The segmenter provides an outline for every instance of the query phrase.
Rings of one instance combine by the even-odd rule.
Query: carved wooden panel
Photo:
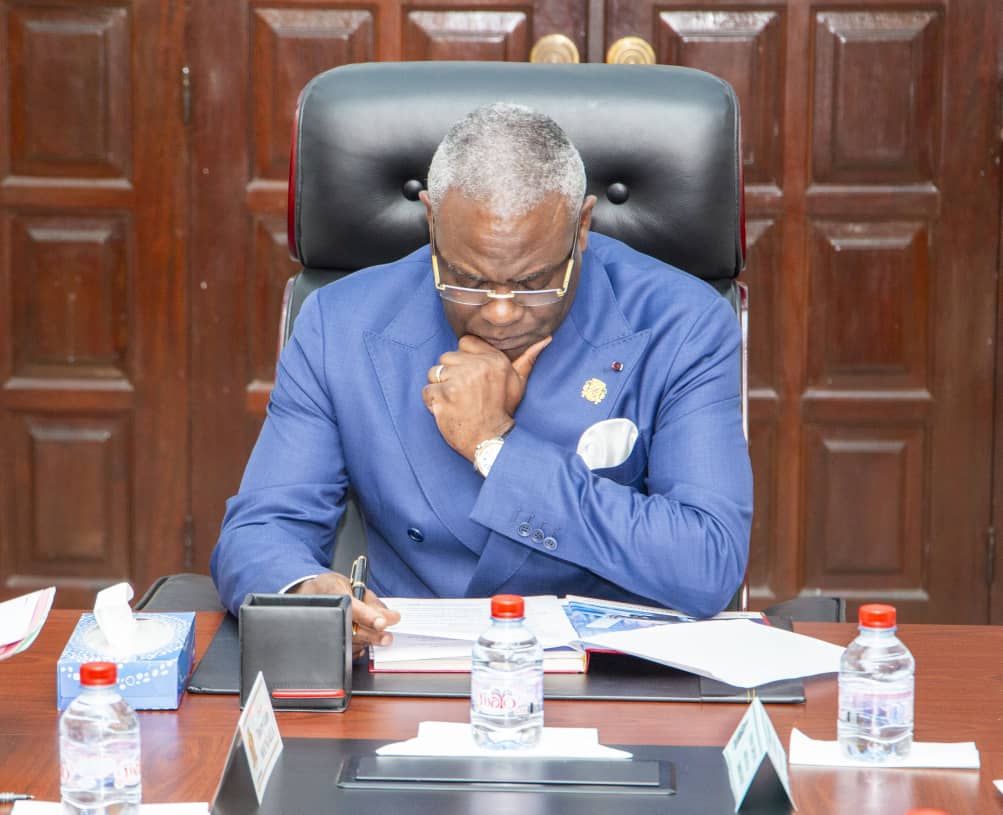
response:
[[[530,14],[528,10],[499,11],[465,10],[437,11],[413,10],[407,12],[404,23],[402,53],[405,60],[466,60],[527,61],[532,43],[530,39]]]
[[[814,105],[812,140],[813,177],[816,181],[832,183],[912,183],[932,181],[937,163],[942,120],[941,115],[943,13],[935,9],[891,11],[880,8],[821,12],[815,18]]]
[[[20,376],[126,377],[129,329],[128,306],[128,223],[122,216],[21,215],[12,219],[12,239],[10,251],[11,289],[14,301],[11,341],[15,351],[14,374]]]
[[[770,389],[775,395],[779,377],[779,349],[782,339],[779,320],[780,310],[777,295],[784,281],[778,280],[777,271],[780,267],[782,244],[782,224],[771,218],[749,218],[746,225],[747,261],[741,279],[748,284],[750,291],[749,360],[748,367],[750,391]]]
[[[927,452],[923,427],[905,425],[888,427],[840,425],[818,426],[808,425],[805,430],[805,494],[808,498],[806,518],[804,583],[809,587],[846,593],[870,590],[921,592],[924,558],[924,467]]]
[[[184,569],[184,520],[188,494],[188,326],[185,161],[180,84],[185,19],[182,5],[151,0],[120,2],[0,0],[0,357],[0,461],[10,464],[8,480],[0,479],[0,597],[56,583],[58,605],[77,608],[92,604],[94,590],[127,577],[142,591],[157,574]]]
[[[928,236],[925,224],[906,222],[817,222],[811,235],[809,319],[811,330],[807,352],[807,382],[810,387],[881,390],[927,387],[928,381],[928,253]]]
[[[132,159],[129,128],[120,126],[131,119],[132,80],[130,42],[130,8],[119,6],[81,7],[25,4],[12,7],[7,14],[9,45],[9,122],[2,123],[10,134],[9,172],[15,175],[56,177],[129,178]]]
[[[750,546],[749,582],[759,596],[770,596],[772,562],[777,558],[775,541],[777,462],[777,427],[779,419],[779,390],[781,378],[779,349],[783,339],[779,318],[780,308],[776,298],[782,282],[776,279],[776,269],[780,268],[780,255],[782,247],[782,225],[771,218],[758,218],[747,221],[747,265],[742,277],[750,289],[748,361],[749,387],[749,443],[755,484],[753,525]]]
[[[778,505],[777,492],[777,417],[758,418],[755,414],[749,419],[749,448],[754,478],[754,511],[749,550],[748,578],[750,586],[760,598],[781,599],[775,597],[772,588],[773,582],[772,577],[773,565],[777,558],[775,528]]]
[[[127,437],[130,429],[128,420],[119,417],[23,415],[14,425],[16,435],[14,472],[20,495],[15,504],[15,533],[20,544],[16,549],[12,571],[59,583],[59,578],[123,576],[129,574],[128,524],[130,470]]]
[[[299,92],[313,76],[329,68],[348,63],[369,61],[375,58],[375,19],[370,9],[330,9],[311,7],[277,7],[257,6],[252,9],[253,51],[249,90],[253,97],[252,120],[254,128],[254,168],[250,176],[286,181],[288,175],[289,143],[293,115]]]
[[[783,87],[785,64],[784,55],[786,31],[784,10],[775,8],[743,9],[708,7],[698,9],[664,10],[664,5],[656,3],[657,17],[654,44],[657,62],[700,68],[718,75],[732,85],[739,100],[742,119],[743,156],[746,183],[782,185],[783,140],[779,136],[783,129],[783,94],[776,91]]]

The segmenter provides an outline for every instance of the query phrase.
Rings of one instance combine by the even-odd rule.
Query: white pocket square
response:
[[[577,446],[577,453],[585,462],[590,469],[614,467],[626,461],[633,449],[639,432],[637,426],[627,418],[615,418],[601,421],[590,426],[582,433]]]

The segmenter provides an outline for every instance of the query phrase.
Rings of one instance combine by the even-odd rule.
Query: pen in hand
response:
[[[350,578],[352,586],[352,594],[355,599],[364,600],[366,588],[367,571],[368,567],[366,555],[360,555],[354,561],[351,568]]]
[[[366,555],[360,555],[354,561],[351,568],[350,579],[352,586],[352,596],[360,601],[364,601],[366,590],[366,583],[368,566]],[[353,636],[357,633],[358,629],[357,623],[353,622],[352,629]]]

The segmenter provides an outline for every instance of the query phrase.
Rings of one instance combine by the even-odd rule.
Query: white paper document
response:
[[[794,727],[791,732],[789,756],[790,764],[841,767],[872,768],[947,768],[976,769],[980,767],[980,758],[974,742],[946,743],[932,743],[914,742],[908,757],[881,763],[874,763],[851,759],[842,754],[838,742],[811,739]]]
[[[0,603],[0,659],[4,659],[24,650],[34,641],[46,620],[54,599],[55,587],[49,587]]]
[[[819,674],[838,672],[843,648],[820,640],[743,619],[739,620],[714,620],[681,624],[674,624],[598,635],[591,638],[586,645],[620,651],[721,681],[737,687],[752,688],[769,682]]]
[[[998,780],[994,780],[993,782],[996,787],[1002,796],[1003,794],[1003,779]]]
[[[141,804],[139,809],[140,815],[208,815],[209,811],[207,802],[198,803],[179,803]],[[17,801],[14,806],[11,815],[61,815],[63,811],[61,804],[57,802],[35,801]]]
[[[402,634],[458,640],[473,643],[490,625],[490,598],[431,599],[423,598],[383,598],[384,603],[401,614],[401,621],[388,629],[395,636]],[[531,596],[525,598],[525,624],[536,636],[543,649],[567,645],[577,640],[577,634],[564,612],[561,600],[553,596]]]
[[[520,758],[580,758],[627,759],[632,757],[632,753],[600,745],[596,728],[564,728],[544,727],[539,744],[531,748],[501,750],[480,747],[475,743],[470,724],[463,723],[427,721],[419,723],[417,738],[385,745],[374,751],[379,755],[410,756]]]

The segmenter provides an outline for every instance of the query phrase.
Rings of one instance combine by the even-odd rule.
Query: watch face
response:
[[[494,462],[499,454],[504,442],[503,438],[497,437],[481,443],[475,453],[475,465],[477,469],[483,476],[487,476]]]

